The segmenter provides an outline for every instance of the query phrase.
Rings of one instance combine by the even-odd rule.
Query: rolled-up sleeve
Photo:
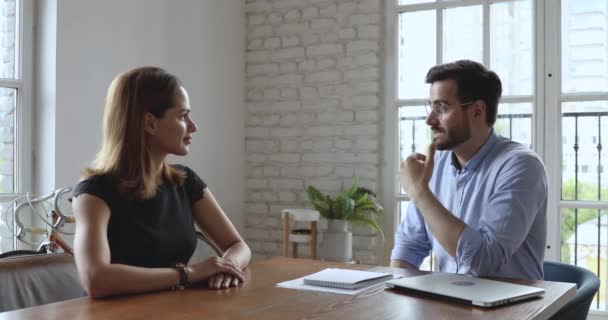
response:
[[[431,245],[423,219],[413,203],[409,203],[407,210],[406,215],[400,224],[395,235],[395,243],[391,255],[391,260],[398,260],[405,261],[418,268],[419,268],[424,258],[428,256],[431,249]]]
[[[467,273],[478,276],[482,276],[496,273],[504,265],[508,263],[512,255],[519,249],[529,233],[537,214],[545,214],[547,197],[547,179],[544,167],[538,158],[534,156],[522,156],[508,161],[501,168],[495,183],[494,189],[487,202],[477,230],[466,225],[458,241],[456,255],[459,273]]]

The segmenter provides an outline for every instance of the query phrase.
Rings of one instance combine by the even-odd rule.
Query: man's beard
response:
[[[470,127],[468,122],[464,118],[461,127],[455,128],[451,128],[447,129],[447,135],[445,130],[438,127],[433,127],[430,129],[443,133],[444,141],[440,142],[434,140],[433,142],[437,150],[450,150],[459,145],[467,141],[471,136]]]

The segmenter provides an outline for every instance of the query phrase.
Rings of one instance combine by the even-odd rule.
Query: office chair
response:
[[[556,313],[551,319],[554,320],[585,320],[587,316],[592,301],[599,288],[600,284],[598,277],[589,270],[577,266],[556,262],[546,261],[543,263],[544,273],[544,280],[549,281],[553,281],[573,283],[577,284],[577,289],[576,296]]]
[[[11,251],[8,251],[0,254],[0,259],[8,258],[18,256],[29,255],[44,254],[44,252],[31,250],[15,250]]]
[[[65,253],[54,253],[52,254],[14,255],[8,258],[0,259],[0,297],[0,312],[29,307],[85,296],[84,291],[80,284],[76,267],[73,256]]]

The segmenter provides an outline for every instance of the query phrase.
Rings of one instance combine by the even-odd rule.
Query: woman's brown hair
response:
[[[174,106],[180,97],[180,90],[181,82],[177,77],[160,68],[154,67],[141,67],[119,74],[112,82],[107,93],[103,119],[102,146],[91,166],[83,170],[83,178],[108,174],[119,178],[121,182],[119,188],[122,195],[143,199],[151,198],[155,195],[158,186],[156,170],[153,166],[148,145],[148,137],[144,130],[144,121],[146,113],[150,113],[159,118],[164,116],[167,110]],[[173,168],[166,163],[162,165],[162,178],[169,183],[181,185],[185,178],[184,173]]]

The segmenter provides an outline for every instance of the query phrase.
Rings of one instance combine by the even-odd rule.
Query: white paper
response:
[[[327,292],[348,295],[355,295],[371,288],[379,286],[385,286],[384,282],[374,285],[358,289],[344,289],[312,285],[308,285],[304,284],[303,279],[309,275],[292,280],[282,282],[275,285],[278,287],[293,289],[310,291]],[[402,277],[401,275],[393,274],[393,279]]]
[[[377,282],[379,278],[388,276],[388,273],[384,273],[338,268],[327,268],[315,273],[314,273],[305,277],[305,283],[313,285],[317,285],[343,288],[348,289],[353,289],[347,287],[362,283],[364,287],[369,286],[369,282]]]

